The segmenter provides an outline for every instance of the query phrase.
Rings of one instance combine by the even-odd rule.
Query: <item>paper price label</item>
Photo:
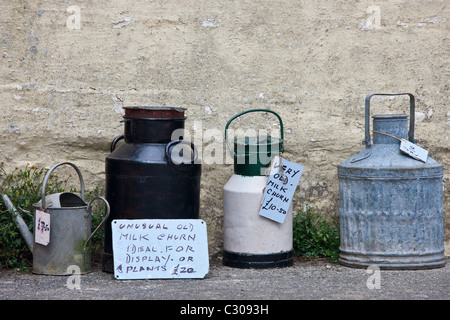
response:
[[[400,146],[400,150],[415,159],[420,161],[425,162],[427,161],[428,153],[428,151],[402,138]]]
[[[50,214],[44,212],[39,210],[36,210],[35,219],[35,228],[34,232],[35,238],[35,242],[45,246],[50,242]]]
[[[270,170],[270,175],[266,187],[265,187],[260,210],[259,215],[280,223],[283,223],[292,200],[293,195],[301,177],[304,167],[300,165],[277,156],[273,161]]]

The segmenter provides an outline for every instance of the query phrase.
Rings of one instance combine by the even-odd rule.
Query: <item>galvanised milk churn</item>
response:
[[[340,263],[348,266],[365,268],[371,265],[375,265],[383,269],[421,269],[445,266],[443,215],[443,166],[429,157],[423,162],[415,159],[400,151],[400,139],[406,139],[415,144],[414,134],[415,114],[415,100],[413,95],[408,93],[398,93],[396,94],[369,94],[365,100],[365,149],[342,163],[338,168],[339,186],[339,207],[341,240],[340,247]],[[371,143],[370,126],[370,98],[375,95],[391,96],[409,95],[410,107],[409,132],[408,127],[407,115],[373,115],[373,144]]]
[[[289,208],[284,223],[280,224],[259,215],[264,189],[268,180],[265,171],[270,165],[272,157],[280,154],[284,151],[283,126],[280,116],[272,110],[257,109],[246,111],[232,117],[225,126],[225,137],[227,145],[234,157],[234,173],[224,187],[224,235],[223,264],[228,266],[242,268],[266,268],[291,266],[293,263],[292,204]],[[228,139],[228,128],[232,121],[249,112],[268,112],[274,114],[280,122],[280,138],[269,136],[245,137],[234,137],[234,151],[230,147]]]
[[[201,166],[195,146],[190,142],[183,140],[183,134],[185,119],[185,109],[168,107],[125,107],[124,121],[124,134],[114,139],[111,145],[111,154],[106,157],[106,197],[110,204],[111,209],[110,216],[105,226],[105,238],[102,269],[108,272],[113,272],[113,258],[111,221],[115,219],[198,219],[199,215]],[[124,139],[124,143],[118,144],[120,139]]]
[[[80,273],[86,273],[91,271],[91,254],[89,244],[92,237],[99,229],[108,217],[109,211],[109,206],[106,200],[101,197],[95,197],[86,204],[84,200],[85,191],[84,188],[84,182],[80,170],[73,164],[68,162],[64,162],[55,165],[48,171],[44,179],[42,190],[42,199],[37,203],[33,205],[34,209],[33,225],[35,231],[33,235],[33,245],[30,249],[33,251],[33,273],[49,275],[71,275],[78,267]],[[81,187],[81,197],[73,193],[68,192],[58,193],[47,195],[45,193],[48,180],[53,171],[58,167],[63,165],[69,165],[73,167],[79,176]],[[92,212],[92,202],[97,199],[101,200],[105,203],[106,209],[105,217],[101,224],[91,234]],[[48,243],[44,244],[38,241],[37,236],[44,228],[48,228],[50,233]],[[38,217],[41,211],[49,215],[49,223],[41,221]]]

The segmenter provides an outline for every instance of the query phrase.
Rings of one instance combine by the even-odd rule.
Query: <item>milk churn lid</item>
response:
[[[261,176],[265,175],[265,169],[270,166],[271,160],[273,156],[281,154],[284,150],[283,131],[283,126],[282,121],[278,114],[270,110],[262,109],[255,109],[243,112],[230,119],[226,125],[225,134],[227,145],[234,157],[234,172],[237,174],[247,176]],[[251,112],[268,112],[276,115],[280,122],[280,138],[270,136],[242,137],[234,137],[234,150],[231,150],[228,139],[228,127],[233,120],[242,115]]]
[[[185,108],[172,107],[156,106],[123,106],[125,112],[124,117],[127,118],[150,119],[185,119]]]
[[[247,176],[260,176],[265,175],[265,170],[270,164],[273,155],[279,155],[283,146],[283,140],[275,137],[267,136],[262,137],[259,136],[255,137],[250,137],[234,138],[234,149],[236,153],[234,159],[234,170],[236,174]]]

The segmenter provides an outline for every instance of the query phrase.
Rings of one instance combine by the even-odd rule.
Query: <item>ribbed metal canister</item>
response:
[[[400,139],[408,139],[414,143],[414,118],[415,102],[413,94],[407,94],[410,98],[410,127],[408,132],[407,115],[391,115],[373,116],[374,136],[372,145],[370,139],[370,98],[374,95],[392,95],[390,94],[371,94],[366,97],[366,130],[365,149],[345,161],[338,167],[340,231],[341,239],[339,260],[341,264],[353,267],[366,267],[375,265],[383,269],[424,269],[445,266],[444,245],[443,210],[443,166],[429,157],[425,163],[412,158],[400,151]]]

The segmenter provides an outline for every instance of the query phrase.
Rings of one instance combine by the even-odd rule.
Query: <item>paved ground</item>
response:
[[[208,300],[354,300],[368,299],[373,300],[450,300],[450,260],[444,268],[410,271],[382,271],[369,274],[367,269],[355,269],[321,261],[309,262],[296,262],[292,267],[276,269],[237,269],[223,266],[220,261],[212,261],[209,272],[204,279],[148,280],[116,280],[112,274],[102,272],[99,266],[95,266],[92,272],[79,278],[79,289],[71,289],[75,282],[68,283],[69,276],[46,276],[0,269],[0,300],[154,300],[177,300],[181,301]]]

